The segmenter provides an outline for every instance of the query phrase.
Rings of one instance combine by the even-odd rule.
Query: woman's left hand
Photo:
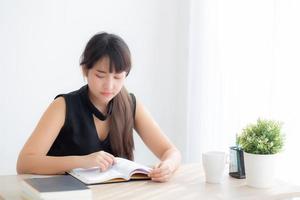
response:
[[[153,181],[160,182],[167,182],[171,177],[173,173],[174,168],[173,170],[171,163],[170,163],[166,161],[163,161],[156,166],[153,169],[150,173],[149,176]]]

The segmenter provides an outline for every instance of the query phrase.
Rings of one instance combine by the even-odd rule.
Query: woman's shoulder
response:
[[[65,101],[63,97],[59,97],[54,100],[53,100],[45,111],[42,117],[43,125],[53,123],[55,123],[50,125],[52,126],[55,124],[61,127],[64,124],[65,118],[66,105]]]
[[[83,101],[85,94],[84,94],[86,87],[87,86],[84,86],[79,89],[68,93],[62,93],[55,96],[53,103],[57,102],[59,104],[63,105],[68,108],[70,107],[72,108],[76,108],[79,104],[80,106],[82,101]]]
[[[65,98],[62,96],[58,96],[60,97],[55,98],[52,102],[49,107],[49,109],[61,110],[65,110],[66,104]]]
[[[66,112],[67,107],[71,106],[69,105],[78,104],[75,102],[79,101],[75,99],[79,99],[81,89],[67,93],[64,93],[56,95],[54,99],[51,103],[49,107],[50,110],[55,109],[59,111]]]
[[[63,93],[57,95],[57,97],[56,95],[54,99],[56,99],[60,97],[67,99],[65,98],[71,98],[78,97],[83,93],[85,92],[87,86],[86,85],[77,90],[69,92],[70,93]]]

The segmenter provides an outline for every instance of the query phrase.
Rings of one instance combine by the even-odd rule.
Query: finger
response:
[[[169,180],[170,176],[166,175],[167,176],[163,176],[158,178],[153,178],[150,180],[157,182],[165,182]]]
[[[160,163],[159,163],[155,165],[152,169],[149,174],[149,177],[153,176],[152,175],[152,174],[159,173],[160,172],[159,165],[160,167]]]
[[[170,171],[168,170],[164,170],[159,173],[155,173],[150,175],[150,177],[157,178],[162,177],[168,175],[170,175]]]
[[[160,163],[156,164],[152,171],[157,172],[159,172],[162,168],[164,166],[163,163]]]
[[[100,151],[98,154],[98,158],[101,162],[101,160],[106,160],[106,162],[108,163],[108,167],[109,166],[113,164],[113,160],[108,153],[104,151]]]
[[[164,163],[160,163],[155,166],[155,167],[151,172],[151,174],[163,173],[165,171],[169,171],[169,170],[168,166],[164,165]]]
[[[104,153],[112,159],[116,159],[114,158],[116,157],[111,154],[107,152]]]
[[[158,177],[154,177],[154,180],[168,180],[171,176],[171,174],[166,174],[162,175]]]
[[[115,164],[116,162],[115,156],[114,156],[111,154],[106,152],[106,155],[111,159],[112,163],[110,164]]]
[[[107,155],[104,155],[103,158],[109,165],[110,166],[114,164],[114,159]]]
[[[163,162],[160,163],[154,168],[157,169],[165,170],[170,168],[169,165]]]
[[[167,166],[169,165],[165,165],[163,164],[159,167],[161,168],[156,169],[151,172],[149,176],[151,177],[158,178],[156,177],[161,177],[166,175],[170,176],[172,173],[169,167]]]
[[[150,176],[154,176],[153,175],[161,173],[161,169],[154,169],[150,172]]]
[[[101,158],[99,162],[106,168],[108,168],[110,165],[108,161],[106,160],[104,159],[106,158]]]
[[[162,164],[163,163],[159,163],[155,165],[154,169],[156,169],[160,168],[160,167]]]
[[[102,163],[99,164],[100,172],[102,172],[106,171],[106,166]]]
[[[163,169],[160,168],[156,168],[151,171],[154,173],[158,173]]]

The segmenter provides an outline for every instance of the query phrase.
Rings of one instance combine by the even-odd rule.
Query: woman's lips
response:
[[[107,97],[112,96],[113,93],[111,92],[101,92],[102,95]]]

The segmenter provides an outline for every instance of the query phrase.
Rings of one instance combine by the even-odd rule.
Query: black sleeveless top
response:
[[[102,150],[112,154],[112,152],[110,144],[109,135],[102,141],[99,139],[96,128],[94,123],[93,114],[98,111],[96,107],[90,102],[88,95],[88,86],[86,85],[79,89],[67,94],[61,94],[55,97],[56,98],[60,97],[60,96],[64,97],[66,104],[66,111],[65,122],[58,135],[47,154],[49,156],[60,156],[81,155],[85,155]],[[133,118],[135,115],[136,101],[134,95],[130,94],[132,99],[133,111]]]

